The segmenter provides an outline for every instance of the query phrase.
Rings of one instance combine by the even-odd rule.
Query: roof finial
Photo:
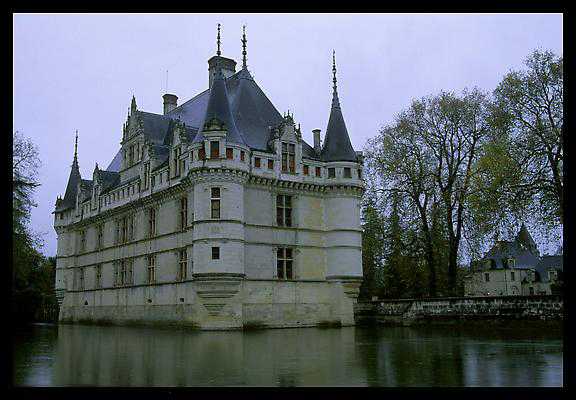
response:
[[[335,50],[333,50],[333,65],[332,69],[333,75],[333,95],[332,106],[334,107],[338,107],[339,105],[338,95],[337,90],[337,84],[336,71],[337,71],[336,67],[335,54]]]
[[[221,54],[220,47],[221,43],[220,38],[220,23],[218,23],[217,28],[217,56],[220,56]]]
[[[75,139],[74,156],[74,163],[77,163],[77,154],[78,136],[78,130],[76,130]]]
[[[242,42],[243,52],[242,50],[243,59],[243,63],[242,68],[245,69],[247,68],[247,64],[246,55],[247,54],[246,49],[246,45],[247,41],[245,31],[246,25],[243,25],[243,29]]]

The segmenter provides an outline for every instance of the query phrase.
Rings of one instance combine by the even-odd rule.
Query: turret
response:
[[[321,157],[323,161],[346,161],[357,162],[356,154],[351,144],[341,109],[337,89],[335,54],[333,52],[333,92],[332,105],[329,120],[321,153]]]

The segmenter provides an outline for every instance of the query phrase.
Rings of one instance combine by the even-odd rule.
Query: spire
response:
[[[217,50],[216,55],[219,56],[221,55],[220,44],[221,46],[220,35],[220,23],[218,23],[217,28]]]
[[[74,155],[73,164],[78,164],[77,158],[77,154],[78,136],[78,130],[76,130],[75,138]]]
[[[247,61],[246,56],[247,52],[246,51],[246,47],[247,41],[245,31],[246,26],[244,24],[243,26],[243,30],[242,41],[241,39],[243,49],[242,54],[243,58],[242,59],[243,64],[242,65],[242,69],[246,69],[247,67]]]
[[[336,65],[335,60],[335,51],[333,51],[333,63],[332,67],[333,77],[333,92],[332,105],[324,142],[321,152],[321,158],[325,161],[348,161],[357,162],[357,158],[356,153],[352,147],[340,106],[337,90]]]
[[[131,101],[131,105],[130,109],[131,113],[132,113],[137,110],[137,106],[135,97],[134,94]]]
[[[337,87],[337,79],[336,74],[337,70],[336,67],[335,54],[335,50],[333,50],[333,64],[332,68],[333,76],[333,90],[332,107],[340,107],[338,96]]]

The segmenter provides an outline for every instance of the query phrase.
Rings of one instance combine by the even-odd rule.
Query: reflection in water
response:
[[[562,386],[562,341],[559,336],[543,337],[511,330],[482,332],[451,328],[391,328],[283,329],[241,332],[198,332],[122,327],[102,327],[71,325],[37,325],[30,329],[18,332],[14,342],[15,366],[14,381],[16,385],[47,386],[85,385],[98,386],[315,386],[330,385],[363,386],[367,385],[388,386]]]

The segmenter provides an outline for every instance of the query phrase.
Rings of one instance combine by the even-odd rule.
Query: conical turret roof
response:
[[[203,122],[199,133],[194,140],[195,142],[203,140],[203,134],[208,128],[212,122],[217,122],[224,125],[224,128],[227,132],[227,142],[236,143],[246,145],[246,142],[238,130],[231,111],[231,107],[225,80],[222,70],[218,67],[214,80],[210,89],[208,103]]]
[[[74,157],[65,193],[64,197],[62,201],[59,205],[56,211],[61,211],[75,206],[77,193],[78,185],[81,181],[81,177],[77,157],[77,141],[78,137],[76,133],[76,137]]]
[[[333,92],[332,105],[329,119],[324,142],[321,152],[321,159],[324,161],[349,161],[356,162],[357,158],[356,154],[351,144],[342,112],[337,91],[335,58],[333,58]]]

